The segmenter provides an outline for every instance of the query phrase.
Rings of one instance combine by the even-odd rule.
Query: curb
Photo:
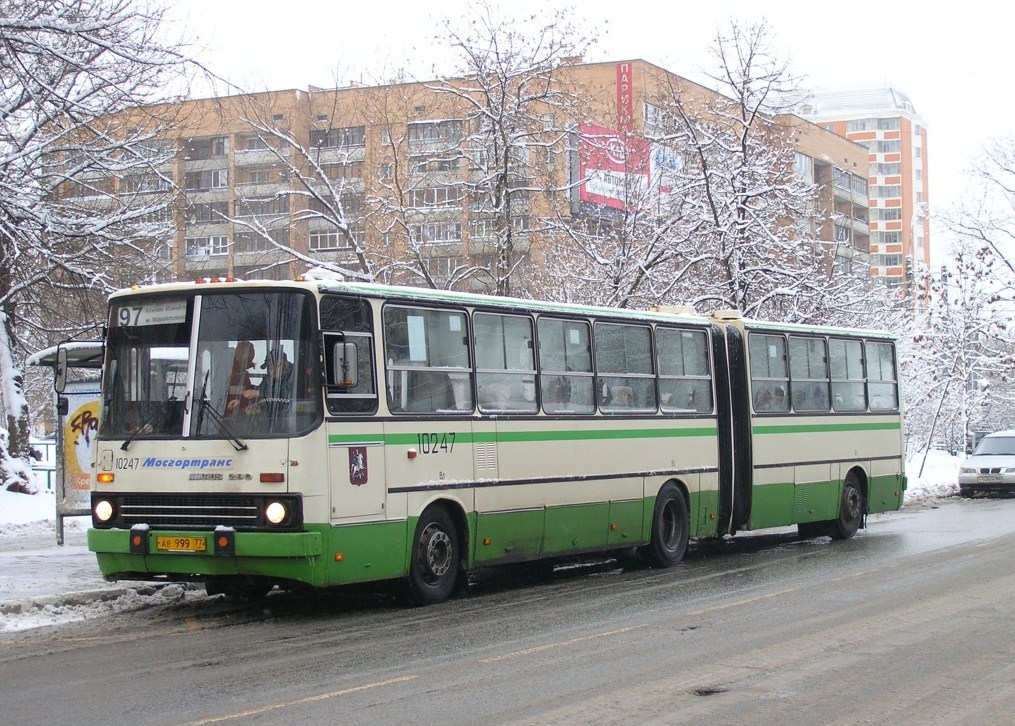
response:
[[[161,584],[132,587],[119,587],[106,589],[74,592],[45,596],[40,596],[0,602],[0,615],[17,615],[44,609],[53,606],[80,606],[96,602],[107,602],[115,600],[129,593],[133,593],[144,596],[153,595],[167,585]]]

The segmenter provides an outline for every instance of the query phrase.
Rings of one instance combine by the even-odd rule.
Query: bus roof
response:
[[[255,289],[281,289],[304,290],[320,294],[344,294],[403,301],[426,302],[434,304],[456,304],[476,307],[547,313],[579,314],[594,317],[634,319],[649,322],[674,322],[703,326],[716,322],[731,323],[747,330],[849,334],[895,339],[892,334],[882,331],[826,326],[772,322],[743,318],[729,311],[723,311],[711,316],[699,313],[667,310],[643,310],[586,305],[427,288],[334,280],[304,279],[282,281],[262,280],[240,281],[213,281],[167,283],[134,287],[117,291],[111,294],[110,301],[129,296],[151,294],[193,293],[213,289],[217,292],[227,289],[237,292]]]

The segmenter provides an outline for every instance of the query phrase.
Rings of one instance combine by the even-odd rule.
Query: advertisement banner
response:
[[[579,187],[579,199],[582,203],[602,206],[610,209],[621,210],[635,208],[643,199],[649,187],[650,145],[645,139],[594,124],[579,124],[579,173],[582,181]]]
[[[68,383],[63,395],[68,401],[67,415],[59,417],[62,452],[62,477],[58,477],[58,507],[68,512],[74,510],[88,512],[90,507],[89,495],[93,473],[92,464],[94,438],[98,430],[100,403],[96,382]]]

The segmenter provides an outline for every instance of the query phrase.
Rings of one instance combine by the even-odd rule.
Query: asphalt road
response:
[[[682,566],[672,570],[621,570],[611,561],[548,571],[540,567],[483,573],[464,596],[439,606],[412,609],[385,593],[332,593],[313,596],[273,595],[255,607],[213,598],[0,636],[0,720],[8,724],[209,724],[216,723],[611,724],[615,723],[968,724],[1010,722],[1015,685],[1015,500],[955,501],[937,508],[878,516],[850,542],[798,541],[789,530],[696,547]]]

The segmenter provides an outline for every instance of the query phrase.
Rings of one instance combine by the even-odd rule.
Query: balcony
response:
[[[278,150],[266,149],[238,150],[234,152],[234,162],[236,166],[263,166],[278,163],[280,158],[284,159],[288,159],[290,155],[290,149],[287,147]]]

